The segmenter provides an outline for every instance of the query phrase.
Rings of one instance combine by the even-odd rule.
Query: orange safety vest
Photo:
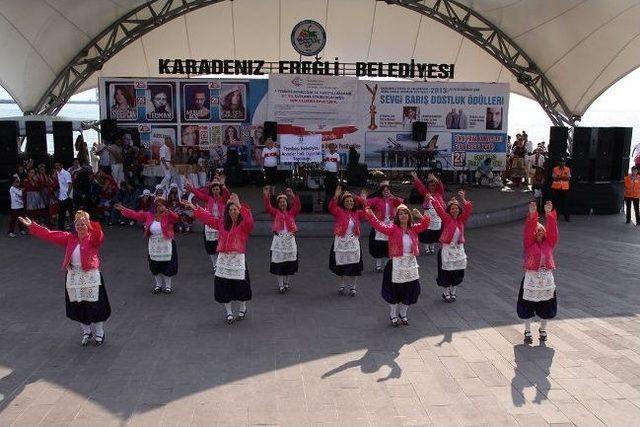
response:
[[[561,169],[561,168],[557,166],[553,168],[553,181],[551,187],[552,189],[569,191],[569,181],[571,174],[570,168],[566,166]],[[561,180],[557,178],[563,178],[567,180]]]
[[[625,198],[640,199],[640,176],[636,174],[634,180],[631,175],[625,176],[624,181],[625,190],[624,195]]]

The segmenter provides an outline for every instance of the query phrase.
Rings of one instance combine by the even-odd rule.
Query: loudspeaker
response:
[[[46,125],[44,121],[27,121],[25,125],[26,135],[27,140],[26,143],[26,153],[29,158],[33,159],[34,163],[34,166],[41,164],[47,165],[48,161],[46,134]]]
[[[425,122],[417,121],[413,123],[412,132],[412,137],[413,141],[419,142],[423,142],[426,141],[427,127],[427,123]]]
[[[571,213],[576,214],[588,214],[591,212],[595,214],[616,214],[621,211],[623,203],[624,185],[620,182],[610,182],[606,183],[572,183],[572,187],[569,193],[569,199],[568,203]]]
[[[116,140],[118,130],[117,125],[117,120],[113,119],[106,119],[100,121],[100,132],[101,136],[105,143],[112,143]]]
[[[594,181],[611,181],[611,174],[614,158],[613,160],[614,138],[614,128],[596,128],[594,131],[596,135],[595,139],[596,143],[595,166],[595,174]]]
[[[54,121],[53,124],[54,148],[54,162],[59,162],[66,168],[72,165],[74,157],[73,132],[72,122],[66,122]]]
[[[264,124],[263,135],[264,139],[271,138],[274,142],[275,140],[276,142],[278,133],[277,132],[277,122],[273,121],[265,121]]]
[[[572,163],[571,165],[572,175],[575,181],[584,182],[593,182],[595,178],[595,153],[597,133],[596,129],[588,127],[576,127],[573,134],[572,157]]]
[[[14,172],[14,169],[19,160],[17,143],[18,135],[18,123],[14,121],[0,121],[0,175],[2,176],[9,175]]]
[[[614,127],[613,130],[614,135],[613,136],[614,143],[612,153],[613,162],[611,172],[611,181],[622,181],[626,172],[628,171],[629,167],[632,133],[632,128],[628,127]]]
[[[550,132],[548,148],[548,152],[550,156],[559,157],[566,157],[567,152],[568,130],[570,130],[566,127],[554,126],[550,128]]]

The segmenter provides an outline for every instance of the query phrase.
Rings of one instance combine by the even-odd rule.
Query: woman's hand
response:
[[[336,188],[334,195],[334,198],[337,199],[342,195],[343,190],[341,185],[338,185]]]
[[[267,185],[263,187],[263,196],[265,197],[269,197],[270,193],[270,187],[271,186]]]
[[[285,190],[285,194],[288,198],[292,198],[294,195],[294,193],[292,189],[290,188],[286,188]]]
[[[374,214],[371,208],[367,206],[364,210],[367,215],[370,216],[374,215]]]
[[[25,226],[28,227],[32,225],[33,224],[32,220],[31,220],[27,217],[18,217],[19,221]]]
[[[537,206],[535,201],[533,201],[529,203],[529,211],[530,215],[531,215],[535,214],[537,210]]]
[[[544,210],[546,214],[550,213],[553,209],[553,206],[552,201],[548,201],[545,203]]]
[[[416,172],[414,171],[413,170],[410,174],[413,179],[417,179],[418,177]]]
[[[240,207],[240,202],[239,197],[236,193],[232,193],[229,199],[231,203],[235,204],[236,206]]]
[[[413,216],[419,220],[421,220],[423,219],[423,215],[421,213],[418,209],[414,208],[411,212]]]
[[[461,200],[466,203],[466,197],[465,199],[466,192],[463,190],[459,190],[458,193],[457,193]]]
[[[364,199],[366,199],[368,195],[367,190],[363,188],[360,193],[360,197]]]
[[[192,203],[189,201],[181,201],[180,203],[184,208],[192,210],[196,210],[196,206]]]
[[[119,211],[121,211],[125,208],[124,207],[121,203],[118,203],[114,204],[113,208]]]

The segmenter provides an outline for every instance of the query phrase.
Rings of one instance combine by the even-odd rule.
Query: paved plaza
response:
[[[469,267],[457,303],[444,304],[435,285],[435,257],[420,257],[422,293],[418,304],[409,309],[410,326],[393,329],[389,324],[387,306],[380,297],[381,275],[373,273],[363,237],[366,272],[359,282],[360,292],[356,298],[338,296],[336,282],[328,269],[329,238],[299,238],[301,274],[296,275],[290,294],[277,294],[273,277],[268,274],[269,237],[251,237],[248,258],[254,295],[245,321],[228,326],[223,323],[223,308],[213,301],[213,278],[200,234],[178,237],[180,268],[172,295],[151,295],[152,279],[146,264],[146,243],[140,229],[109,228],[102,252],[103,269],[113,313],[106,325],[106,345],[80,347],[80,327],[64,317],[62,249],[38,243],[33,238],[1,239],[0,296],[0,426],[202,425],[363,426],[429,425],[448,426],[635,426],[640,425],[640,229],[625,225],[622,216],[575,217],[571,223],[560,222],[560,244],[556,251],[559,316],[550,323],[548,346],[529,346],[522,344],[522,327],[514,308],[521,275],[521,222],[471,230],[467,232]]]

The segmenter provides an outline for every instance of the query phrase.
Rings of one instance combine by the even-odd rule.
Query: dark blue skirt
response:
[[[280,275],[284,276],[293,275],[298,271],[299,266],[298,255],[296,255],[296,261],[287,261],[279,263],[270,262],[270,273],[276,275]],[[271,257],[271,250],[270,252],[270,259]]]
[[[99,294],[98,301],[92,302],[85,301],[79,302],[70,302],[66,288],[66,283],[64,291],[65,295],[66,316],[70,319],[87,325],[91,323],[101,322],[105,321],[110,317],[111,309],[102,273],[100,273],[101,285],[99,289]]]
[[[436,279],[437,285],[442,287],[457,286],[461,284],[464,278],[465,270],[442,270],[442,249],[439,249],[437,256],[437,270],[438,274]]]
[[[174,239],[172,242],[172,258],[168,261],[154,261],[148,256],[149,268],[153,276],[160,274],[169,277],[175,276],[178,272],[178,258],[177,247]]]
[[[214,281],[214,298],[217,303],[228,303],[232,301],[248,301],[252,299],[252,294],[248,269],[245,269],[245,280],[238,280],[223,278],[215,276]]]
[[[360,257],[359,262],[350,264],[342,265],[337,265],[335,257],[334,244],[332,244],[330,254],[329,265],[330,269],[335,275],[340,276],[361,276],[363,269],[362,252],[360,253]]]
[[[401,303],[407,305],[411,305],[416,303],[421,292],[421,288],[419,280],[403,283],[396,283],[392,282],[392,276],[393,264],[391,259],[386,262],[383,274],[383,279],[381,291],[381,295],[386,302],[390,304],[396,304]]]
[[[520,319],[530,319],[537,315],[540,319],[551,319],[555,317],[557,313],[557,306],[556,291],[551,299],[544,301],[540,301],[536,302],[532,301],[523,300],[523,292],[524,276],[520,286],[517,302],[517,314]]]
[[[371,228],[371,231],[369,235],[369,252],[371,256],[375,259],[385,258],[388,257],[388,241],[381,241],[375,240],[375,233],[376,235],[375,229]]]
[[[206,240],[204,232],[203,233],[203,238],[205,250],[208,255],[213,255],[218,253],[217,248],[218,241],[208,241]]]
[[[442,231],[442,229],[438,230],[426,230],[420,233],[419,233],[418,237],[420,242],[426,244],[434,244],[438,242]]]

